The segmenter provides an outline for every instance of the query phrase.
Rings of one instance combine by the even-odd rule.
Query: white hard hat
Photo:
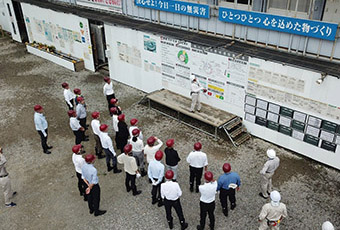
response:
[[[334,230],[335,229],[332,223],[328,221],[325,221],[322,225],[322,230]]]
[[[190,77],[190,81],[192,81],[197,77],[193,74],[191,74]]]
[[[281,198],[280,193],[277,191],[275,190],[270,193],[271,203],[273,206],[279,206],[279,205]]]
[[[276,157],[276,153],[275,150],[271,149],[268,149],[267,152],[267,156],[272,159]]]

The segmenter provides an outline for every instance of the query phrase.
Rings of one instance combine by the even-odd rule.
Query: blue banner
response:
[[[337,24],[331,23],[294,18],[281,16],[255,12],[251,11],[246,11],[219,7],[219,20],[221,21],[239,24],[241,25],[260,28],[265,29],[272,30],[305,36],[334,41],[337,31]]]
[[[135,0],[135,4],[136,6],[148,8],[157,10],[170,12],[175,13],[182,14],[195,17],[206,18],[210,18],[210,10],[209,5],[199,4],[187,2],[171,0]]]

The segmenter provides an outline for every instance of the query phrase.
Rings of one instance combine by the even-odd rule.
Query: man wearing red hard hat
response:
[[[103,93],[106,97],[108,104],[109,110],[112,107],[110,103],[110,100],[115,98],[114,90],[113,89],[113,85],[111,80],[109,76],[105,77],[104,76],[104,81],[105,83],[103,87]]]
[[[124,151],[124,148],[128,141],[129,137],[129,132],[127,126],[127,125],[125,122],[125,116],[126,115],[122,114],[118,116],[118,131],[116,134],[116,140],[117,148],[120,149],[121,153],[125,152]]]
[[[72,157],[72,161],[75,167],[76,175],[78,179],[78,189],[80,193],[80,196],[84,196],[84,201],[87,201],[87,197],[85,193],[86,185],[83,179],[82,178],[82,173],[81,169],[82,167],[85,163],[85,159],[81,156],[82,152],[82,146],[81,144],[77,144],[72,147],[72,151],[73,153]]]
[[[229,163],[225,163],[222,168],[223,168],[224,174],[221,175],[218,179],[218,184],[217,191],[221,191],[219,196],[222,208],[222,210],[225,216],[228,216],[228,197],[231,204],[231,210],[232,210],[236,207],[236,203],[235,190],[239,191],[239,190],[241,183],[239,175],[235,172],[229,172],[231,171],[231,167]]]
[[[133,136],[129,139],[128,143],[131,144],[133,149],[132,150],[133,156],[136,158],[137,164],[141,173],[141,175],[142,177],[146,175],[144,159],[144,152],[143,154],[144,149],[144,145],[142,140],[138,138],[140,133],[140,130],[136,128],[132,131],[131,135]]]
[[[134,118],[130,120],[130,123],[131,127],[130,125],[129,130],[130,137],[134,136],[132,135],[132,131],[135,129],[138,129],[139,131],[139,133],[138,138],[142,140],[143,140],[143,135],[141,129],[140,131],[140,127],[139,129],[137,125],[138,123],[138,119]]]
[[[88,206],[91,214],[95,213],[93,214],[96,216],[102,215],[106,213],[106,210],[101,210],[99,209],[100,201],[100,191],[99,180],[97,174],[97,170],[93,165],[94,162],[96,158],[94,154],[89,154],[85,156],[85,158],[86,163],[82,166],[81,170],[82,174],[82,178],[88,187],[86,188],[85,192],[88,196]]]
[[[69,109],[69,110],[73,110],[74,106],[74,102],[75,94],[71,92],[70,87],[69,89],[69,84],[65,82],[61,84],[64,89],[64,97],[67,105]]]
[[[88,141],[88,140],[85,135],[85,128],[81,126],[79,121],[76,117],[77,115],[75,111],[74,110],[70,110],[68,111],[68,115],[70,118],[69,123],[72,130],[75,136],[75,144],[79,144],[83,141]]]
[[[101,159],[105,157],[105,156],[102,155],[102,151],[103,151],[101,142],[99,137],[101,132],[100,129],[100,123],[99,119],[100,117],[100,113],[96,111],[95,110],[92,114],[93,121],[92,119],[91,123],[91,127],[94,135],[95,144],[96,142],[95,149],[96,154],[98,157],[98,159]]]
[[[158,207],[162,206],[163,204],[160,192],[160,186],[163,181],[164,173],[164,166],[161,162],[163,155],[164,155],[162,151],[158,150],[155,155],[155,159],[153,160],[149,163],[148,172],[148,176],[152,183],[152,192],[151,190],[152,198],[152,204],[154,204],[158,202]]]
[[[163,142],[161,140],[154,136],[152,136],[147,139],[147,144],[144,148],[144,157],[146,158],[147,162],[148,163],[149,163],[154,159],[155,155],[156,152],[160,149],[163,144]],[[157,145],[154,144],[157,142]]]
[[[85,103],[85,101],[83,97],[78,97],[77,100],[79,102],[76,107],[76,110],[77,118],[79,121],[82,127],[84,127],[86,131],[88,126],[86,123],[87,115],[87,113]]]
[[[35,111],[34,115],[34,119],[35,127],[37,131],[41,138],[41,143],[43,150],[44,154],[48,154],[52,153],[48,150],[53,148],[52,146],[48,146],[47,142],[48,134],[48,124],[44,115],[43,114],[43,108],[42,106],[37,104],[37,105],[34,106],[34,111]]]
[[[170,139],[166,141],[166,144],[167,146],[164,151],[166,156],[166,169],[168,170],[172,170],[174,173],[173,181],[177,179],[177,174],[178,162],[182,159],[180,159],[178,154],[176,150],[175,151],[173,147],[174,145],[174,139]]]
[[[200,142],[196,142],[194,145],[194,151],[190,152],[186,160],[189,164],[190,174],[190,191],[193,192],[194,188],[194,182],[196,179],[196,193],[200,192],[199,191],[199,186],[201,183],[201,179],[203,172],[203,168],[204,168],[206,172],[207,168],[208,162],[206,153],[202,152],[201,150],[202,146]]]
[[[197,226],[197,230],[203,230],[205,226],[205,223],[207,214],[208,214],[210,222],[210,230],[214,230],[215,222],[214,209],[215,211],[215,198],[217,186],[217,182],[213,179],[213,173],[209,171],[206,171],[204,175],[205,181],[204,185],[199,185],[199,190],[201,194],[200,199],[200,225]]]

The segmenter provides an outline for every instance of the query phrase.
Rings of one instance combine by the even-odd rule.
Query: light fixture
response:
[[[327,73],[321,73],[321,77],[315,82],[318,84],[324,83],[323,82],[327,75]]]

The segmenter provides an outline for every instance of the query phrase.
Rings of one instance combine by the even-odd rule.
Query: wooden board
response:
[[[151,100],[188,116],[196,119],[203,122],[215,127],[219,127],[223,125],[229,121],[237,117],[237,116],[229,113],[225,111],[217,109],[211,106],[202,103],[201,112],[190,113],[190,109],[191,103],[191,99],[187,98],[183,96],[164,89],[151,93],[146,97]],[[199,96],[204,97],[204,94]]]

